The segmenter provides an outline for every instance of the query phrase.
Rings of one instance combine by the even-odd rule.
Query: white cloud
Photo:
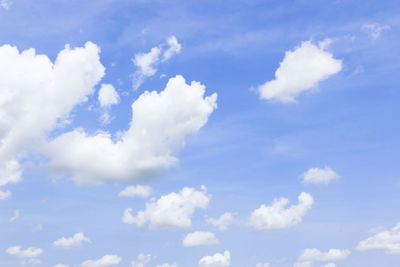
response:
[[[175,36],[172,36],[167,39],[167,43],[169,46],[169,48],[164,52],[163,57],[163,61],[168,61],[173,55],[178,54],[181,50],[182,46],[179,43]]]
[[[0,7],[1,7],[6,10],[9,10],[12,3],[10,0],[0,0]]]
[[[174,35],[167,39],[167,44],[161,44],[161,45],[154,47],[147,53],[140,53],[136,54],[132,60],[134,64],[138,69],[133,75],[133,87],[135,90],[139,88],[146,78],[153,76],[157,71],[157,66],[162,62],[168,61],[172,56],[180,52],[181,46]],[[167,45],[168,47],[164,52],[164,47]]]
[[[192,82],[189,86],[181,75],[170,79],[165,89],[159,93],[145,91],[132,105],[132,120],[128,130],[120,134],[120,138],[116,141],[108,132],[101,132],[91,136],[86,133],[81,129],[77,129],[59,136],[48,144],[46,152],[52,159],[50,165],[64,175],[73,176],[74,181],[78,183],[94,184],[105,182],[129,182],[154,176],[164,172],[170,167],[176,166],[178,162],[177,155],[183,146],[187,135],[195,133],[206,123],[210,115],[216,107],[217,94],[204,97],[205,87],[198,82]]]
[[[22,250],[20,246],[14,246],[6,249],[6,253],[17,257],[23,259],[21,263],[23,265],[29,264],[32,265],[40,264],[40,260],[36,258],[39,256],[44,252],[41,248],[30,247],[24,250]]]
[[[90,243],[91,242],[90,239],[85,236],[83,232],[79,232],[79,233],[74,234],[74,236],[67,238],[63,237],[53,242],[53,246],[57,247],[68,248],[66,249],[81,247],[84,242]]]
[[[119,103],[120,99],[120,98],[118,94],[113,85],[109,84],[102,84],[100,89],[98,93],[98,100],[100,104],[101,107],[106,108]]]
[[[200,259],[199,264],[200,267],[223,267],[230,266],[230,262],[231,260],[230,256],[230,252],[226,250],[223,254],[219,253],[217,253],[211,256],[206,256]]]
[[[268,263],[257,263],[256,267],[270,267],[270,264]]]
[[[140,253],[137,257],[137,259],[131,262],[131,267],[144,267],[150,262],[151,258],[152,258],[150,254],[148,254]]]
[[[299,257],[299,261],[313,262],[314,261],[334,261],[346,259],[351,253],[349,250],[331,249],[329,251],[325,252],[321,252],[320,250],[314,248],[312,249],[305,249],[301,254]]]
[[[0,190],[0,200],[5,200],[10,198],[11,196],[11,192],[9,190],[5,191]]]
[[[367,239],[362,241],[357,245],[356,249],[361,251],[366,250],[382,249],[389,254],[400,254],[400,223],[398,223],[390,230],[388,230],[377,233],[371,237],[367,238]]]
[[[288,103],[295,102],[297,97],[301,92],[309,90],[317,86],[319,82],[328,78],[342,69],[342,61],[334,58],[332,54],[324,50],[328,42],[321,42],[319,47],[309,41],[305,41],[298,47],[291,51],[287,51],[283,60],[275,73],[275,80],[269,81],[258,87],[261,99],[274,100],[284,103]]]
[[[63,264],[57,264],[52,267],[69,267],[69,265]]]
[[[11,223],[15,221],[19,216],[20,215],[19,210],[15,210],[14,213],[14,215],[10,218],[9,222]]]
[[[270,206],[261,205],[260,207],[252,212],[249,222],[252,227],[259,230],[267,230],[284,228],[293,226],[301,222],[303,217],[312,206],[313,202],[312,196],[308,193],[302,192],[298,198],[299,204],[290,206],[291,207],[286,208],[289,202],[289,200],[285,198],[275,199]]]
[[[85,261],[82,263],[81,264],[82,267],[106,267],[119,264],[121,262],[121,258],[119,256],[115,255],[108,255],[108,254],[97,260],[89,260]]]
[[[215,233],[209,232],[196,231],[191,233],[187,234],[182,243],[184,247],[190,247],[206,245],[211,245],[219,243],[218,239],[217,239],[214,234]]]
[[[311,262],[298,262],[294,264],[293,267],[311,267]]]
[[[378,39],[381,35],[381,33],[385,30],[389,30],[390,28],[390,26],[389,25],[371,24],[365,24],[363,25],[362,26],[362,30],[363,30],[368,34],[374,39]]]
[[[191,218],[196,208],[206,209],[212,196],[206,194],[205,190],[199,191],[193,188],[189,188],[185,187],[178,193],[173,192],[167,195],[163,195],[156,201],[153,199],[146,204],[146,209],[138,212],[136,216],[131,215],[132,209],[129,208],[125,210],[121,221],[128,224],[135,224],[140,227],[144,226],[147,221],[151,228],[187,228],[192,226]]]
[[[87,42],[84,47],[71,49],[68,45],[58,55],[54,63],[45,55],[36,54],[34,49],[29,49],[21,52],[15,47],[8,45],[0,46],[0,144],[0,187],[10,183],[15,183],[21,181],[22,169],[17,160],[45,142],[49,133],[68,117],[72,109],[77,105],[88,100],[87,96],[93,93],[93,88],[104,75],[104,68],[99,59],[100,49],[93,43]]]
[[[321,184],[327,184],[333,180],[339,179],[340,177],[337,173],[330,168],[328,167],[323,168],[325,169],[319,168],[311,168],[306,172],[301,175],[304,183]]]
[[[138,185],[134,186],[128,186],[118,194],[121,197],[133,197],[137,196],[139,197],[146,198],[153,194],[153,188],[149,186]]]
[[[332,263],[328,263],[323,266],[324,267],[336,267],[337,265],[336,264],[331,262]]]
[[[221,231],[224,231],[228,229],[230,225],[232,225],[235,221],[233,214],[228,212],[223,213],[220,217],[216,219],[212,218],[208,218],[207,221],[207,223],[212,225],[216,227]]]
[[[172,264],[168,264],[156,265],[156,267],[179,267],[178,264],[174,263]]]

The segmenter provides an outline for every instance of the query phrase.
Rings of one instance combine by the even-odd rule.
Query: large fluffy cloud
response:
[[[335,171],[328,167],[324,167],[326,168],[311,168],[300,176],[303,178],[303,182],[307,183],[318,184],[327,184],[333,180],[339,179],[340,177]]]
[[[284,228],[292,226],[297,224],[301,222],[303,217],[312,206],[313,202],[312,196],[308,193],[302,192],[298,198],[299,204],[286,207],[290,201],[285,198],[275,199],[270,206],[262,205],[257,209],[253,211],[250,217],[249,221],[250,225],[256,229],[261,230],[267,230]]]
[[[132,60],[134,64],[137,68],[137,71],[133,75],[133,88],[138,89],[147,77],[153,76],[157,71],[157,67],[161,62],[165,62],[169,60],[173,56],[181,51],[181,46],[175,36],[170,36],[167,40],[166,44],[161,44],[158,46],[151,48],[150,52],[144,53],[140,53],[136,54]]]
[[[39,256],[44,252],[41,248],[30,247],[24,250],[19,246],[14,246],[6,249],[6,253],[17,257],[22,259],[21,265],[22,264],[24,265],[29,264],[33,265],[40,264],[40,260],[36,258]]]
[[[318,46],[309,41],[305,41],[298,47],[291,51],[287,51],[283,60],[275,73],[275,80],[269,81],[258,87],[258,90],[262,99],[274,100],[285,103],[295,102],[297,96],[302,92],[313,88],[318,85],[319,82],[328,78],[341,70],[342,64],[341,60],[335,59],[332,54],[324,50],[328,41],[321,42]]]
[[[85,236],[83,232],[81,232],[74,234],[72,237],[68,238],[63,237],[53,242],[53,246],[57,247],[68,248],[74,248],[81,247],[84,242],[90,243],[91,242],[90,239]]]
[[[226,250],[223,254],[219,253],[217,253],[211,256],[205,256],[199,260],[199,266],[202,267],[225,267],[230,266],[231,257],[230,256],[230,252]]]
[[[205,87],[197,81],[187,85],[182,75],[170,79],[165,89],[159,93],[145,91],[132,105],[132,119],[128,130],[120,134],[118,139],[105,132],[100,132],[94,135],[89,135],[81,129],[75,129],[56,138],[47,145],[46,152],[52,159],[50,165],[61,173],[73,176],[74,180],[79,183],[98,183],[107,181],[116,182],[126,182],[146,178],[164,172],[167,168],[177,164],[177,154],[184,145],[186,136],[197,132],[207,121],[210,115],[216,107],[217,94],[204,97]]]
[[[115,255],[110,255],[108,254],[97,260],[88,260],[81,263],[81,267],[108,267],[110,266],[119,264],[121,262],[121,258],[119,256]]]
[[[162,196],[156,201],[151,199],[146,205],[146,209],[138,212],[136,216],[131,215],[132,209],[129,208],[125,210],[122,219],[123,222],[129,224],[135,224],[140,227],[145,225],[148,221],[150,228],[187,228],[192,225],[191,218],[196,208],[200,208],[204,209],[208,206],[211,196],[206,194],[205,186],[201,192],[193,188],[189,188],[185,187],[178,193],[173,192],[167,195]]]
[[[381,249],[390,254],[400,254],[400,223],[397,223],[391,230],[383,231],[377,233],[371,237],[367,238],[367,239],[360,242],[356,248],[358,250],[366,250]]]
[[[18,160],[33,148],[33,145],[39,145],[43,143],[50,132],[69,116],[72,109],[78,104],[87,100],[87,96],[93,93],[93,88],[104,75],[104,68],[99,59],[99,48],[94,44],[89,42],[83,47],[71,49],[68,45],[58,55],[54,63],[45,55],[36,54],[35,49],[29,49],[21,52],[15,47],[8,45],[0,46],[0,186],[20,181],[22,170]]]
[[[210,232],[199,231],[195,231],[186,235],[187,236],[183,239],[182,243],[184,247],[190,247],[206,245],[211,245],[219,243],[218,239],[215,237],[214,233]]]

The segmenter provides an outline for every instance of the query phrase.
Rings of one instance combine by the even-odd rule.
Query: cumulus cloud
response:
[[[331,249],[330,250],[326,252],[322,252],[315,248],[311,248],[313,249],[307,249],[303,250],[303,251],[299,257],[299,261],[311,262],[316,261],[334,261],[346,259],[351,253],[349,250]]]
[[[196,208],[206,209],[212,196],[206,194],[206,190],[199,191],[193,188],[189,188],[185,187],[178,193],[173,192],[167,195],[163,195],[156,201],[153,199],[146,204],[146,209],[138,212],[136,216],[131,215],[132,209],[130,208],[126,209],[122,218],[122,222],[129,224],[135,224],[139,227],[144,226],[148,221],[150,228],[188,228],[192,226],[191,218]]]
[[[214,233],[210,232],[197,231],[187,234],[182,243],[184,247],[190,247],[206,245],[211,245],[219,243],[218,239],[215,237]]]
[[[68,117],[72,109],[77,105],[88,100],[87,96],[94,92],[93,88],[104,75],[104,68],[99,59],[100,48],[88,41],[85,46],[71,49],[68,45],[58,55],[54,63],[45,55],[36,54],[35,49],[29,49],[21,52],[15,47],[8,45],[0,46],[0,144],[0,187],[10,183],[15,183],[21,180],[22,169],[18,161],[24,155],[44,142],[49,133]]]
[[[41,248],[30,247],[24,250],[19,246],[14,246],[6,249],[6,253],[10,255],[12,255],[22,259],[21,264],[24,265],[28,264],[33,265],[40,264],[40,260],[36,258],[39,256],[44,252]]]
[[[76,129],[70,132],[65,133],[48,143],[46,152],[52,159],[50,166],[64,174],[72,176],[75,182],[80,183],[92,184],[104,182],[130,182],[155,176],[164,172],[170,167],[178,165],[177,155],[183,146],[187,135],[195,133],[206,123],[210,115],[216,107],[217,94],[204,97],[205,87],[198,82],[192,82],[189,86],[181,75],[170,79],[165,89],[159,93],[145,91],[132,105],[132,118],[129,129],[121,134],[119,140],[114,140],[110,133],[102,132],[90,136],[81,129]]]
[[[119,256],[115,255],[108,255],[108,254],[97,260],[89,260],[85,261],[82,263],[81,264],[82,267],[106,267],[119,264],[121,262],[121,258]]]
[[[202,267],[223,267],[230,266],[231,257],[230,256],[230,252],[226,250],[223,254],[219,253],[217,253],[211,256],[206,256],[200,259],[199,262],[199,266]]]
[[[173,56],[181,51],[181,46],[175,36],[170,36],[167,40],[166,44],[161,44],[158,46],[154,47],[147,53],[140,53],[136,54],[132,60],[134,64],[137,68],[137,71],[133,75],[133,87],[135,90],[139,88],[146,78],[153,76],[157,71],[157,67],[161,62],[165,62],[169,60]]]
[[[225,213],[220,216],[220,217],[215,219],[213,218],[209,218],[207,219],[207,223],[212,225],[216,227],[221,231],[224,231],[228,229],[235,221],[233,214],[229,212],[225,212]]]
[[[333,180],[339,179],[340,177],[337,173],[330,168],[328,167],[323,168],[325,169],[319,168],[311,168],[306,172],[301,175],[302,178],[304,183],[321,184],[327,184]]]
[[[72,237],[68,238],[63,237],[53,242],[53,246],[57,247],[68,248],[66,249],[81,247],[84,242],[90,243],[91,242],[90,239],[85,236],[83,232],[81,232],[74,234]]]
[[[153,188],[149,186],[138,185],[134,186],[128,186],[118,194],[121,197],[133,197],[137,196],[139,197],[146,198],[153,194]]]
[[[286,207],[290,201],[285,198],[275,199],[270,206],[262,205],[258,209],[254,210],[250,216],[249,222],[252,227],[259,230],[267,230],[284,228],[293,226],[301,222],[303,217],[312,206],[313,202],[312,196],[308,193],[302,192],[298,198],[299,204]]]
[[[19,210],[15,210],[14,213],[14,215],[10,218],[9,222],[11,223],[15,221],[19,216],[20,215]]]
[[[100,89],[98,93],[98,99],[100,106],[103,110],[103,113],[100,119],[105,124],[109,123],[111,121],[110,112],[111,106],[119,103],[120,99],[119,95],[112,84],[102,84]]]
[[[273,100],[285,103],[295,102],[298,95],[303,92],[311,89],[317,86],[319,82],[320,82],[339,72],[342,68],[342,61],[334,58],[333,55],[325,50],[328,42],[321,42],[318,46],[309,41],[305,41],[298,47],[291,51],[287,51],[283,60],[275,73],[275,79],[267,82],[257,88],[262,99]]]
[[[382,32],[390,29],[390,27],[389,25],[371,24],[366,24],[362,25],[362,30],[364,31],[374,39],[378,39],[381,35]]]
[[[133,267],[144,267],[150,262],[151,258],[152,258],[150,254],[148,254],[140,253],[137,257],[137,259],[132,261],[130,266]]]
[[[389,254],[400,254],[400,223],[397,223],[391,230],[381,231],[370,237],[362,241],[357,245],[356,249],[361,251],[368,250],[373,250],[380,249],[384,251]]]

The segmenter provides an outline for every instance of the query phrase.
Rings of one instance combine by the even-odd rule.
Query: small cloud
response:
[[[214,233],[210,232],[195,231],[186,235],[187,236],[183,239],[182,243],[184,247],[193,247],[198,246],[211,245],[218,244],[219,242],[217,238],[215,237]]]
[[[40,248],[30,247],[24,250],[19,246],[14,246],[6,249],[6,253],[10,255],[12,255],[22,259],[21,264],[24,265],[36,265],[41,263],[41,262],[37,257],[41,255],[44,251]]]
[[[0,7],[1,7],[6,10],[9,10],[12,4],[13,3],[9,0],[0,0]]]
[[[216,227],[221,231],[224,231],[228,229],[235,221],[233,214],[229,212],[225,212],[225,213],[220,216],[220,217],[215,219],[213,218],[209,218],[207,219],[207,223],[212,225]]]
[[[9,221],[10,221],[10,223],[14,222],[19,216],[20,215],[19,210],[15,210],[14,212],[14,216],[11,217]]]
[[[371,24],[365,24],[361,27],[363,31],[364,31],[374,39],[376,39],[380,38],[382,32],[390,29],[390,27],[389,25]]]
[[[69,249],[72,248],[76,248],[81,247],[83,242],[91,243],[91,240],[85,236],[83,232],[78,232],[80,233],[77,233],[73,236],[69,238],[67,238],[63,237],[53,242],[53,246],[58,247]]]
[[[138,185],[134,186],[128,186],[118,194],[121,197],[133,197],[137,196],[139,197],[146,198],[153,194],[153,189],[149,186]]]
[[[302,178],[304,183],[321,184],[327,184],[333,180],[339,179],[340,177],[337,173],[330,168],[328,167],[323,168],[325,169],[317,168],[311,168],[306,172],[301,175]]]
[[[230,266],[231,256],[229,251],[227,249],[223,254],[219,253],[217,253],[211,256],[206,256],[200,259],[199,262],[199,267],[212,267],[216,266],[221,267],[225,267]]]

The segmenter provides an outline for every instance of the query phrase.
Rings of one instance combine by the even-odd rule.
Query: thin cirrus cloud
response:
[[[275,79],[267,82],[261,85],[257,88],[261,99],[272,100],[284,103],[293,103],[301,93],[316,87],[320,82],[339,72],[342,68],[342,61],[334,58],[333,55],[325,50],[330,42],[328,38],[317,45],[316,45],[309,41],[302,42],[301,45],[292,50],[285,53],[285,56],[275,74]]]
[[[324,167],[326,168],[311,168],[301,175],[302,178],[304,183],[319,184],[327,184],[334,180],[336,180],[340,178],[340,174],[339,176],[335,171],[328,167]]]
[[[91,243],[91,240],[87,237],[85,236],[83,232],[80,232],[75,234],[71,237],[67,238],[63,237],[53,242],[53,246],[58,247],[69,249],[74,248],[78,248],[82,246],[82,243]]]
[[[110,266],[119,264],[122,260],[118,255],[114,255],[106,254],[101,258],[97,260],[87,260],[81,263],[80,267],[108,267]]]
[[[6,253],[10,255],[12,255],[22,259],[21,263],[22,265],[26,265],[28,264],[33,265],[40,264],[41,262],[37,257],[41,255],[44,251],[40,248],[30,247],[26,249],[22,249],[21,246],[14,246],[6,249]]]
[[[293,226],[301,222],[303,217],[305,216],[307,212],[312,206],[314,201],[311,195],[307,193],[303,192],[298,196],[299,204],[286,207],[290,201],[286,198],[274,199],[270,206],[262,205],[257,209],[252,212],[249,219],[249,225],[258,230],[268,230],[285,228]]]
[[[383,31],[390,30],[391,27],[388,25],[383,25],[375,23],[371,23],[373,24],[366,24],[362,25],[361,29],[368,34],[371,38],[375,39],[379,39]]]
[[[201,246],[218,244],[219,242],[217,238],[215,237],[214,233],[210,232],[198,231],[194,231],[196,232],[189,233],[186,235],[182,242],[183,247],[190,247]]]
[[[207,218],[207,223],[213,225],[213,226],[218,228],[220,231],[224,231],[228,229],[234,222],[235,224],[235,219],[233,214],[229,212],[226,212],[217,218]]]
[[[201,191],[191,188],[184,187],[179,193],[173,192],[169,194],[161,196],[157,201],[151,199],[146,205],[145,210],[138,211],[135,217],[131,214],[132,210],[131,208],[126,209],[122,218],[122,222],[129,224],[135,224],[139,227],[143,227],[148,222],[150,228],[188,228],[192,226],[191,217],[197,208],[204,209],[208,207],[211,196],[206,194],[206,188],[203,186]]]
[[[58,55],[54,63],[45,55],[36,54],[35,49],[29,49],[21,52],[15,47],[8,45],[0,46],[0,79],[1,83],[0,122],[0,141],[2,145],[0,149],[0,187],[12,183],[21,181],[22,169],[18,160],[33,149],[41,146],[46,140],[49,133],[60,125],[63,120],[67,119],[72,109],[77,105],[86,101],[88,96],[94,92],[94,87],[104,75],[104,68],[99,59],[100,48],[88,41],[84,46],[71,49],[68,44]],[[0,198],[9,198],[11,193],[7,191],[0,194]]]
[[[362,241],[357,245],[356,249],[361,251],[372,250],[383,250],[389,254],[400,254],[400,223],[398,223],[390,230],[386,230],[379,232],[372,236]]]
[[[124,183],[156,176],[165,172],[169,167],[176,166],[178,162],[177,155],[184,145],[186,136],[195,133],[207,122],[208,118],[216,108],[217,93],[204,97],[205,91],[205,86],[196,81],[186,85],[185,79],[178,75],[168,81],[166,88],[159,93],[155,91],[151,92],[145,91],[132,105],[132,118],[129,129],[122,133],[118,140],[114,141],[110,133],[102,132],[90,136],[80,128],[63,134],[46,144],[45,152],[51,159],[49,166],[63,175],[72,176],[75,182],[81,184],[97,184],[105,182],[120,182]]]
[[[160,63],[168,61],[174,55],[180,52],[182,47],[179,43],[175,36],[170,36],[167,40],[166,44],[161,44],[158,46],[154,47],[147,53],[139,53],[135,55],[132,61],[137,68],[137,71],[133,75],[133,88],[136,90],[141,86],[145,79],[154,75],[157,71],[157,67]]]
[[[206,256],[202,257],[199,261],[199,267],[225,267],[230,266],[231,258],[230,252],[227,250],[222,253],[214,253],[216,254],[210,256]]]
[[[153,190],[152,187],[148,186],[140,185],[137,185],[133,186],[128,186],[125,188],[120,192],[119,192],[118,196],[123,197],[139,197],[146,198],[153,194]]]

